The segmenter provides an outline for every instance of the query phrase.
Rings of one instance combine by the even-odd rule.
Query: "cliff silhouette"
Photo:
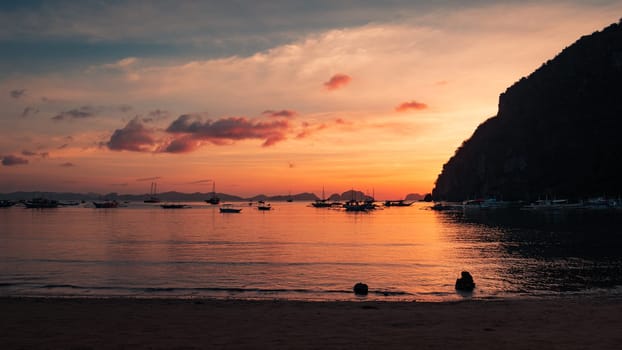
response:
[[[583,198],[604,195],[614,197],[622,195],[622,65],[622,20],[604,29],[581,38],[528,76],[521,79],[500,95],[497,115],[480,124],[471,137],[463,143],[445,165],[437,179],[433,193],[434,199],[455,201],[479,197],[493,197],[506,200],[532,200],[540,198]]]

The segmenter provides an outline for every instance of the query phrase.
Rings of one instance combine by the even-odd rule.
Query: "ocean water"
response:
[[[216,207],[201,203],[190,203],[190,209],[163,209],[156,205],[131,202],[127,208],[99,209],[87,207],[69,207],[50,209],[0,208],[0,296],[234,298],[249,299],[436,301],[530,297],[557,297],[561,295],[609,295],[622,293],[622,211],[533,212],[516,210],[437,212],[428,209],[429,204],[417,203],[410,207],[392,207],[368,213],[351,213],[338,210],[313,208],[302,202],[272,203],[273,211],[263,212],[244,203],[236,203],[244,209],[238,214],[221,214]],[[471,271],[477,285],[473,293],[456,293],[453,283],[463,270]],[[369,285],[370,294],[365,297],[354,296],[352,288],[357,281]]]

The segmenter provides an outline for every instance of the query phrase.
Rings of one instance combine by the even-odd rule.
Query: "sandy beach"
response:
[[[0,298],[0,343],[3,349],[243,349],[261,348],[322,349],[328,348],[397,349],[411,348],[434,349],[613,349],[622,347],[622,299],[568,298],[549,300],[470,301],[448,303],[324,302],[216,300],[135,299]]]

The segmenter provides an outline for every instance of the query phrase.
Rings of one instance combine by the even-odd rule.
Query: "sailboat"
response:
[[[219,199],[216,195],[215,188],[215,182],[213,182],[213,187],[212,196],[208,199],[204,200],[208,203],[214,205],[216,205],[220,203],[220,197]]]
[[[322,199],[318,199],[314,201],[316,202],[311,203],[313,207],[320,208],[326,208],[331,207],[331,203],[329,203],[327,198],[325,197],[325,193],[324,188],[323,186],[322,195]]]
[[[153,182],[151,183],[150,192],[150,197],[144,200],[144,203],[158,203],[161,201],[160,200],[157,196],[157,183]]]

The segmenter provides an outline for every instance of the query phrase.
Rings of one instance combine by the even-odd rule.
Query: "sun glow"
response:
[[[402,198],[406,193],[429,193],[443,164],[482,121],[496,114],[498,97],[505,89],[582,35],[615,21],[613,4],[605,8],[552,5],[493,5],[384,22],[310,32],[270,48],[249,54],[206,59],[182,56],[156,59],[132,55],[102,64],[87,63],[64,71],[9,75],[0,81],[0,90],[11,92],[2,96],[0,156],[5,164],[0,173],[0,191],[36,190],[145,192],[145,184],[135,179],[158,177],[163,189],[186,192],[205,191],[196,182],[201,179],[217,179],[221,191],[243,196],[311,192],[328,185],[337,193],[351,188],[374,191],[384,198]]]

